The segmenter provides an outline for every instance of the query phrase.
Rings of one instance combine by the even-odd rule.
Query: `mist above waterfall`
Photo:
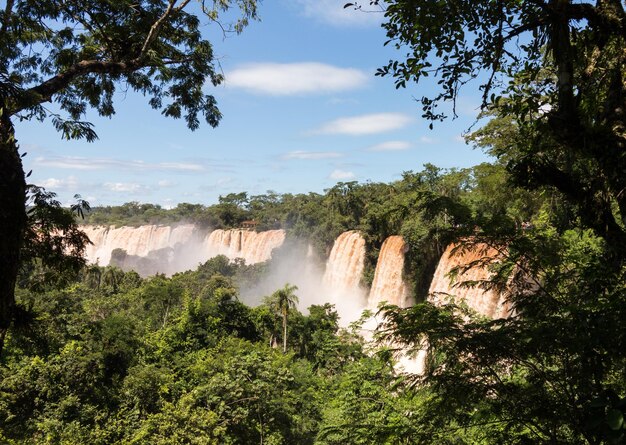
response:
[[[255,305],[261,303],[264,297],[269,295],[287,283],[298,286],[296,293],[299,299],[298,308],[304,313],[309,306],[330,303],[334,305],[340,317],[340,324],[345,326],[359,318],[366,307],[366,292],[358,285],[359,275],[345,275],[344,279],[348,285],[338,285],[325,279],[329,269],[338,266],[325,264],[325,261],[315,254],[306,240],[288,239],[281,247],[273,251],[268,273],[264,278],[253,286],[240,289],[242,300],[246,303]],[[349,256],[344,256],[343,261],[349,263],[355,260]]]

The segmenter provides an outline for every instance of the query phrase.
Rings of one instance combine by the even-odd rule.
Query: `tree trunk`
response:
[[[12,320],[13,307],[15,302],[14,293],[19,263],[19,255],[23,240],[23,236],[26,225],[26,214],[25,210],[26,188],[25,177],[14,134],[14,130],[10,117],[2,115],[0,119],[0,256],[0,339],[4,338]],[[0,98],[0,107],[6,102]],[[2,353],[3,341],[0,345],[0,356]],[[0,114],[5,109],[0,108]]]
[[[283,313],[283,352],[286,353],[287,349],[287,312]]]

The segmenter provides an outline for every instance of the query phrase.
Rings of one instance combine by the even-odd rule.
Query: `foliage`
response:
[[[288,316],[291,310],[295,308],[299,300],[295,293],[297,286],[291,285],[288,282],[283,288],[276,291],[266,300],[266,304],[276,311],[282,318],[283,331],[282,335],[283,339],[283,352],[286,353],[287,349],[287,331],[288,333],[287,324]]]
[[[157,276],[142,280],[133,272],[125,272],[112,268],[97,268],[102,278],[99,286],[94,285],[90,268],[65,287],[37,293],[29,289],[18,289],[19,306],[27,310],[31,320],[7,335],[7,352],[0,368],[0,436],[8,443],[170,443],[174,440],[187,443],[215,444],[220,443],[242,444],[261,441],[274,444],[313,443],[320,424],[322,395],[333,388],[321,376],[336,376],[344,366],[363,357],[359,341],[341,333],[337,324],[337,315],[332,306],[312,307],[309,317],[289,309],[294,325],[287,355],[267,345],[266,320],[279,327],[283,316],[266,306],[251,308],[240,302],[232,281],[238,268],[216,257],[197,269],[169,278]],[[108,275],[115,276],[115,282],[104,280]]]
[[[21,253],[21,286],[41,291],[52,288],[55,283],[67,283],[69,279],[75,276],[85,264],[83,256],[86,245],[89,241],[86,235],[81,231],[73,213],[83,217],[90,208],[88,203],[81,199],[80,195],[75,195],[76,203],[69,210],[62,207],[60,202],[55,199],[56,193],[47,191],[43,188],[30,185],[29,189],[27,214],[28,224]]]

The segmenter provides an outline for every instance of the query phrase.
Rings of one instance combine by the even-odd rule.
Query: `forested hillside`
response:
[[[360,391],[360,381],[367,379],[371,388],[365,391],[385,393],[391,382],[391,360],[363,354],[362,341],[351,331],[339,330],[337,316],[331,306],[312,306],[307,316],[291,308],[288,314],[289,339],[287,353],[275,347],[282,337],[282,320],[277,296],[268,296],[265,303],[252,309],[239,301],[235,282],[251,272],[244,267],[230,264],[225,257],[217,257],[194,271],[168,278],[157,276],[143,281],[135,272],[124,273],[117,268],[88,268],[64,287],[34,291],[22,289],[17,293],[22,315],[8,342],[0,375],[0,437],[3,443],[209,443],[311,443],[323,430],[337,427],[347,406],[343,399],[346,385]]]

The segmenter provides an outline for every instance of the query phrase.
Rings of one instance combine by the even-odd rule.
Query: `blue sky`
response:
[[[206,32],[214,44],[214,50],[226,78],[223,85],[206,89],[217,98],[223,118],[218,129],[205,125],[194,132],[189,131],[182,120],[167,119],[148,106],[147,99],[138,94],[117,93],[116,114],[112,119],[103,119],[94,114],[87,115],[100,137],[96,143],[62,140],[49,123],[24,122],[17,124],[17,136],[23,151],[29,152],[24,159],[26,171],[33,169],[31,181],[58,193],[61,201],[67,204],[77,192],[94,205],[113,205],[131,201],[148,202],[170,207],[182,202],[209,204],[217,202],[218,196],[233,192],[246,191],[253,195],[271,190],[281,193],[321,192],[338,182],[351,180],[388,182],[398,179],[403,171],[420,169],[425,162],[442,167],[466,167],[488,160],[484,154],[466,145],[460,136],[475,120],[480,97],[471,87],[464,91],[457,104],[458,119],[436,124],[432,132],[421,118],[421,108],[413,98],[428,94],[432,85],[422,85],[396,90],[391,78],[374,77],[375,69],[404,54],[383,46],[385,35],[380,26],[381,15],[342,9],[346,0],[267,0],[260,4],[261,21],[252,23],[241,35],[224,38],[214,26],[207,25]]]

